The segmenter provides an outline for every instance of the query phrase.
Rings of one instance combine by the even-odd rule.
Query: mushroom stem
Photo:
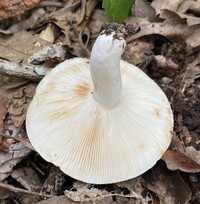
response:
[[[90,68],[91,76],[93,81],[94,87],[93,97],[95,101],[107,109],[111,109],[116,107],[119,103],[121,94],[122,86],[121,78],[120,65],[121,56],[125,47],[125,41],[123,37],[123,34],[116,31],[113,31],[109,33],[104,33],[100,34],[95,43],[92,49],[90,60]]]

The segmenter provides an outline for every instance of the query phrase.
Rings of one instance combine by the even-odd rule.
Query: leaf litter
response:
[[[43,160],[34,150],[27,138],[24,122],[27,108],[34,94],[37,84],[23,77],[23,71],[20,67],[22,75],[17,75],[2,73],[0,77],[0,91],[2,98],[0,102],[0,142],[0,185],[1,189],[0,202],[9,203],[20,203],[24,204],[31,203],[39,204],[52,203],[95,203],[158,204],[179,204],[196,203],[200,202],[199,188],[200,156],[200,134],[200,105],[199,93],[200,85],[200,57],[199,53],[200,43],[199,39],[200,25],[199,11],[200,3],[192,0],[162,1],[153,0],[151,4],[140,0],[136,0],[131,10],[131,15],[123,21],[128,30],[127,47],[123,55],[123,59],[138,66],[157,82],[166,94],[172,105],[175,123],[173,140],[170,147],[161,160],[150,170],[137,178],[121,183],[100,186],[79,182],[65,175],[57,168]],[[64,60],[75,56],[80,57],[89,57],[91,48],[102,26],[109,21],[106,17],[106,12],[101,7],[101,0],[82,1],[78,0],[60,1],[54,0],[52,1],[27,1],[30,3],[18,13],[12,14],[8,11],[15,8],[11,5],[6,4],[1,7],[0,12],[5,20],[0,23],[1,34],[0,39],[0,57],[6,61],[1,61],[2,64],[9,60],[17,67],[22,62],[26,65],[33,64],[30,66],[42,65],[48,70]],[[34,71],[41,74],[42,70],[35,67]],[[42,8],[35,7],[40,4]],[[22,35],[24,43],[21,43]],[[42,75],[48,73],[43,71]]]

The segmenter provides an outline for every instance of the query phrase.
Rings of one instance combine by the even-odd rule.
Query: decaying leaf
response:
[[[179,68],[178,64],[176,64],[176,63],[171,60],[173,59],[168,59],[165,57],[161,55],[157,55],[155,56],[154,57],[155,61],[156,60],[157,65],[161,68],[167,69],[171,69],[175,70]]]
[[[0,181],[2,181],[11,174],[13,167],[17,164],[25,157],[26,157],[31,150],[25,147],[22,143],[18,142],[16,143],[11,143],[9,149],[9,151],[5,153],[0,151]]]
[[[36,9],[29,18],[27,18],[21,21],[20,22],[13,25],[6,30],[4,30],[0,29],[0,33],[6,34],[9,35],[7,34],[12,34],[22,30],[24,30],[32,27],[37,19],[45,14],[45,10],[41,8],[37,9]]]
[[[147,188],[155,193],[158,197],[160,202],[158,203],[163,204],[188,204],[191,198],[191,190],[181,177],[178,171],[173,172],[169,172],[171,171],[164,169],[162,165],[158,165],[154,167],[153,172],[153,177],[154,183],[152,183],[148,182],[147,187]]]
[[[112,196],[112,194],[111,194],[105,190],[100,190],[97,188],[92,187],[92,185],[88,184],[78,181],[76,181],[73,186],[74,186],[74,190],[76,190],[77,191],[73,191],[73,189],[69,191],[67,190],[65,190],[65,195],[70,199],[77,202],[77,201],[81,202],[88,201],[102,200],[106,197]],[[112,202],[112,199],[111,200]]]
[[[177,24],[170,22],[171,23],[163,22],[157,22],[159,23],[154,22],[152,23],[143,18],[144,19],[136,19],[130,18],[126,20],[126,24],[131,24],[135,22],[140,29],[140,31],[132,36],[127,40],[129,42],[145,36],[153,35],[158,34],[156,35],[161,35],[171,41],[175,41],[178,43],[186,43],[187,47],[187,51],[191,53],[194,50],[200,46],[200,40],[199,35],[200,29],[200,25],[198,26],[189,27],[186,23],[181,24]]]
[[[200,162],[200,151],[198,151],[192,146],[188,146],[190,147],[186,147],[185,150],[185,154],[186,154],[193,160],[198,163]]]
[[[123,196],[126,198],[126,196],[128,197],[132,197],[133,201],[133,203],[138,204],[146,204],[151,202],[152,200],[145,188],[146,184],[145,180],[140,176],[129,180],[118,183],[116,185],[121,188],[123,189],[127,188],[125,189],[129,190],[129,194]],[[128,201],[127,203],[129,203]],[[131,201],[130,203],[132,203]],[[118,197],[117,198],[118,200]]]
[[[41,181],[39,179],[38,175],[34,172],[32,168],[28,167],[23,167],[25,168],[16,169],[12,171],[11,176],[12,178],[16,179],[16,181],[20,183],[24,188],[30,191],[36,191],[41,188]]]
[[[1,37],[0,44],[0,56],[5,59],[10,60],[8,61],[19,63],[24,62],[22,63],[27,63],[27,59],[33,54],[38,51],[42,49],[47,46],[51,45],[52,44],[39,38],[39,35],[37,34],[34,35],[24,30],[22,31],[20,31],[8,37]]]
[[[141,0],[135,0],[135,2],[132,7],[132,12],[133,16],[141,18],[147,18],[150,22],[154,22],[159,20],[157,16],[156,15],[155,9],[147,3],[145,1]]]
[[[55,39],[53,27],[50,23],[46,28],[46,29],[41,32],[40,34],[40,38],[47,41],[51,43],[53,43]]]
[[[41,192],[45,194],[56,195],[60,192],[62,191],[62,187],[66,180],[66,178],[67,176],[62,172],[61,171],[58,167],[55,167],[53,166],[50,171],[50,172],[43,185],[40,191]]]
[[[162,158],[165,162],[167,166],[167,168],[174,171],[175,170],[180,170],[185,172],[194,173],[200,172],[200,164],[199,164],[193,160],[183,153],[175,150],[167,150],[164,154]]]
[[[87,24],[88,20],[92,13],[99,0],[87,0],[89,1],[83,0],[84,1],[79,0],[77,1],[73,0],[69,0],[64,8],[57,11],[53,13],[49,16],[41,21],[38,21],[37,24],[44,24],[45,20],[47,23],[51,22],[57,25],[63,32],[65,36],[64,42],[69,48],[72,53],[77,56],[82,57],[88,57],[90,53],[88,49],[88,44],[90,37],[90,31]]]
[[[154,0],[151,5],[154,7],[158,15],[159,13],[160,15],[160,17],[165,19],[170,18],[172,18],[173,21],[174,15],[175,15],[179,16],[182,20],[183,21],[187,20],[187,23],[189,26],[198,25],[200,24],[200,19],[198,14],[200,11],[200,3],[199,1],[189,0],[175,0],[177,1],[171,0],[161,0],[163,1],[158,0]]]

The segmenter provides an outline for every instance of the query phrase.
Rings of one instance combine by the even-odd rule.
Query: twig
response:
[[[48,69],[46,68],[41,66],[41,67],[36,66],[32,65],[19,64],[11,62],[1,59],[0,60],[0,74],[8,75],[17,77],[22,78],[28,79],[34,81],[39,82],[43,77],[42,75],[38,75],[35,70],[37,68],[38,68],[44,71],[49,72],[47,71]]]
[[[16,193],[24,193],[34,195],[43,196],[41,197],[46,197],[50,198],[54,196],[52,195],[48,195],[37,192],[34,192],[19,188],[13,186],[9,184],[7,184],[0,182],[0,187],[4,188]]]

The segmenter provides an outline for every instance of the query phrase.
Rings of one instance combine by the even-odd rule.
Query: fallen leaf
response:
[[[52,198],[46,200],[40,201],[42,202],[32,203],[35,204],[74,204],[78,203],[71,200],[65,196],[64,195],[62,196],[55,196]],[[89,203],[92,204],[92,202]]]
[[[123,189],[127,189],[129,192],[129,194],[124,195],[124,198],[128,197],[132,197],[131,201],[129,203],[128,201],[124,202],[125,203],[127,202],[127,204],[130,203],[141,203],[143,204],[150,203],[152,200],[145,188],[146,184],[145,180],[141,177],[143,176],[140,176],[129,180],[114,184],[117,186]],[[116,198],[118,202],[118,199],[120,204],[120,200],[119,197],[116,197]]]
[[[8,60],[12,62],[21,63],[27,63],[28,58],[30,57],[36,52],[42,49],[47,46],[51,45],[52,44],[39,38],[39,35],[37,34],[34,35],[29,32],[28,32],[25,30],[21,31],[20,31],[8,37],[4,36],[0,38],[0,56],[3,58]]]
[[[4,30],[0,29],[0,33],[6,34],[7,35],[15,33],[19,31],[27,29],[32,27],[35,23],[35,22],[37,19],[45,14],[45,10],[41,8],[34,10],[29,18],[27,18],[9,27],[8,29]]]
[[[156,165],[153,169],[153,175],[152,173],[153,179],[153,184],[152,182],[148,182],[147,184],[147,188],[155,193],[159,199],[159,203],[162,204],[188,204],[191,198],[191,191],[189,187],[181,177],[178,171],[176,171],[172,172],[168,170],[162,165]]]
[[[30,191],[35,191],[35,192],[39,190],[40,189],[42,185],[40,180],[38,176],[34,171],[32,168],[28,167],[24,167],[22,168],[16,169],[12,171],[11,176],[14,179],[18,182],[26,189]]]
[[[22,143],[18,142],[16,143],[14,143],[10,144],[9,151],[5,153],[6,152],[0,152],[0,181],[2,181],[10,175],[12,171],[14,166],[17,164],[30,153],[31,150],[25,147]]]
[[[186,46],[188,53],[192,53],[195,49],[199,48],[200,44],[199,31],[200,33],[200,25],[190,27],[185,23],[180,24],[169,22],[171,23],[165,22],[161,22],[163,23],[157,22],[150,22],[146,19],[142,18],[136,18],[135,21],[133,16],[132,18],[128,18],[125,22],[127,23],[125,24],[132,24],[135,22],[139,28],[139,32],[138,32],[127,39],[127,43],[137,39],[145,36],[154,35],[161,35],[173,42],[174,41],[178,43],[182,44],[186,43],[187,47]]]
[[[188,26],[199,25],[200,23],[200,19],[198,15],[198,12],[200,12],[200,3],[199,1],[187,0],[175,0],[177,1],[171,0],[164,0],[160,1],[158,0],[154,0],[151,5],[154,7],[158,15],[159,13],[160,15],[160,17],[166,19],[170,17],[173,19],[174,16],[173,13],[179,16],[184,22],[186,19]],[[173,16],[170,16],[171,13]],[[196,15],[197,13],[197,17]]]
[[[65,190],[64,192],[67,197],[72,200],[78,202],[76,201],[82,202],[87,201],[91,201],[93,202],[102,200],[107,197],[109,197],[111,203],[112,201],[112,194],[105,190],[99,190],[98,188],[94,188],[91,184],[84,183],[79,181],[76,181],[73,186],[75,187],[69,191],[70,190]]]
[[[131,11],[132,9],[132,15],[136,17],[142,18],[146,18],[151,22],[153,22],[160,21],[158,17],[156,15],[155,9],[146,2],[142,0],[135,0],[135,3],[133,5]]]
[[[65,7],[49,15],[48,17],[44,18],[37,22],[37,27],[44,25],[45,22],[52,23],[56,24],[62,31],[65,36],[64,40],[63,40],[66,45],[70,50],[71,53],[77,56],[82,57],[89,57],[90,52],[88,48],[88,45],[90,37],[90,31],[88,27],[88,20],[92,14],[93,11],[99,1],[100,0],[80,0],[76,1],[74,0],[70,0],[66,3]]]
[[[185,154],[186,154],[193,160],[198,163],[199,161],[200,163],[200,151],[198,151],[192,146],[188,146],[190,147],[186,147],[185,150]]]
[[[40,34],[40,38],[51,43],[53,43],[55,39],[53,27],[50,23],[46,28],[46,29],[41,32]]]
[[[174,150],[167,150],[162,157],[162,160],[164,160],[167,166],[167,168],[173,171],[176,170],[182,170],[180,171],[191,173],[195,173],[200,172],[200,164],[199,164],[193,160],[185,154],[181,152]]]

